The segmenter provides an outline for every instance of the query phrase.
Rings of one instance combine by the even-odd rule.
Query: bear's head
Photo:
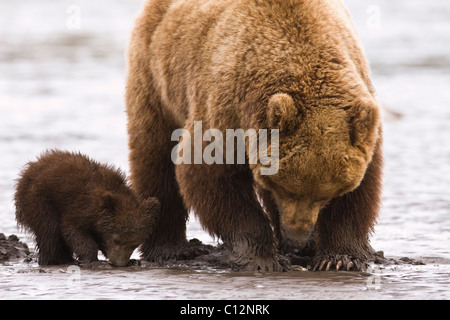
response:
[[[261,175],[260,164],[252,167],[254,179],[259,186],[272,192],[279,208],[282,230],[289,239],[302,243],[317,219],[320,209],[332,199],[354,190],[360,183],[371,160],[379,136],[380,118],[378,106],[372,98],[356,98],[344,103],[323,103],[305,106],[303,102],[295,101],[290,94],[279,93],[270,97],[267,109],[266,125],[270,128],[279,128],[279,169],[275,175]]]
[[[130,257],[135,249],[144,242],[145,238],[151,233],[159,216],[160,208],[160,203],[157,199],[152,197],[144,200],[140,199],[130,192],[118,193],[103,191],[99,197],[101,217],[98,219],[96,227],[100,249],[113,265],[120,267],[127,265]]]

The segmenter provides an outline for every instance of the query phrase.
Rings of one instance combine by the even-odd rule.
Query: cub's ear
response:
[[[101,193],[100,198],[100,205],[103,210],[108,210],[106,211],[114,212],[116,211],[117,203],[117,198],[111,193],[106,191],[106,192]]]
[[[295,106],[294,102],[292,98],[289,94],[282,93],[278,93],[271,96],[268,103],[268,115],[267,113],[268,124],[270,128],[277,128],[281,131],[289,131],[294,129],[296,123],[296,119],[298,112]]]

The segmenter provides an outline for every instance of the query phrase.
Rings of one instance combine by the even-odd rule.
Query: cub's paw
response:
[[[347,255],[318,255],[313,259],[311,264],[308,269],[315,271],[329,271],[333,270],[340,271],[338,270],[349,271],[356,271],[361,272],[367,270],[368,264],[364,258],[364,260]]]

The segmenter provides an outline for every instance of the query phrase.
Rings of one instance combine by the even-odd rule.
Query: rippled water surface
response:
[[[384,202],[372,242],[375,249],[384,251],[387,257],[406,257],[423,261],[425,265],[406,264],[375,267],[366,273],[351,273],[341,272],[317,273],[298,271],[279,274],[245,274],[213,269],[131,267],[124,269],[88,269],[74,270],[63,267],[42,268],[33,263],[16,261],[0,265],[0,299],[102,299],[338,299],[450,299],[450,2],[442,0],[370,0],[346,0],[372,65],[374,83],[380,101],[386,109],[385,134],[385,177]],[[38,1],[22,0],[18,1],[0,1],[0,232],[17,235],[33,248],[32,240],[16,228],[12,201],[14,181],[22,165],[47,148],[58,148],[81,151],[100,161],[108,162],[127,170],[127,142],[124,106],[125,50],[133,20],[141,5],[141,1],[77,1],[74,8],[70,2],[44,0]],[[188,226],[188,238],[196,237],[207,243],[214,243],[192,216]]]

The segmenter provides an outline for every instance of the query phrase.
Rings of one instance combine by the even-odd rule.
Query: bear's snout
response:
[[[119,267],[123,267],[127,266],[128,263],[131,255],[133,251],[122,249],[124,248],[117,247],[113,247],[108,254],[108,258],[110,263],[114,266]]]

